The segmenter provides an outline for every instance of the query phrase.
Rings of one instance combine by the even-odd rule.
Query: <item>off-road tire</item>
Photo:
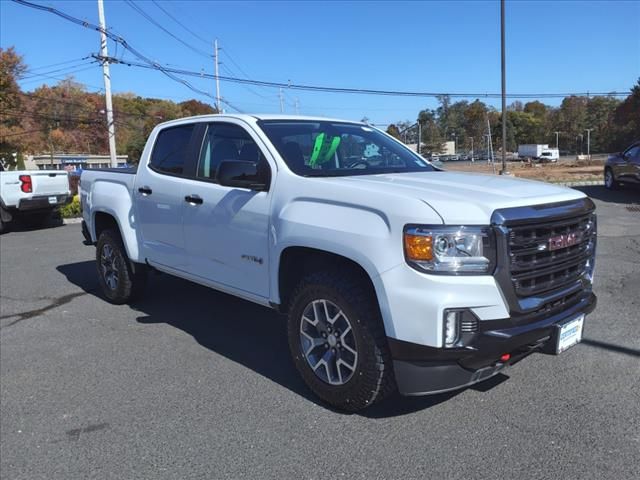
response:
[[[309,388],[324,401],[337,409],[354,412],[366,408],[383,399],[396,390],[396,386],[391,358],[380,312],[375,294],[362,278],[350,273],[331,270],[311,274],[302,279],[292,295],[288,311],[288,341],[294,364]],[[303,352],[300,337],[300,326],[305,308],[312,302],[321,299],[328,300],[340,308],[347,316],[352,328],[357,347],[358,357],[355,370],[350,379],[341,385],[331,385],[316,376]]]
[[[143,292],[146,286],[147,272],[146,266],[141,264],[136,264],[134,268],[128,257],[119,232],[109,229],[102,232],[98,240],[96,248],[96,263],[99,282],[103,293],[109,302],[116,304],[122,304],[127,303],[139,297]],[[112,263],[117,273],[117,283],[114,289],[108,285],[103,272],[101,263],[103,250],[107,247],[112,249],[114,261]]]

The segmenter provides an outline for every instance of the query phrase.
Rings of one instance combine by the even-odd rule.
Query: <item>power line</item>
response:
[[[465,98],[500,98],[501,94],[497,93],[457,93],[435,92],[419,92],[384,90],[360,89],[309,85],[255,80],[219,75],[219,80],[234,83],[272,87],[271,88],[311,91],[318,92],[392,96],[411,97],[436,97],[446,95],[450,97]],[[628,96],[626,92],[575,92],[571,93],[541,93],[519,94],[507,94],[511,98],[562,98],[570,96]],[[181,75],[216,79],[215,75],[183,69],[171,68],[164,68],[169,72]],[[110,62],[145,68],[154,68],[154,66],[132,61],[121,61],[109,57]]]
[[[87,67],[83,68],[76,69],[65,72],[67,76],[66,78],[64,77],[54,76],[43,74],[34,73],[27,79],[23,81],[21,79],[20,83],[23,84],[31,83],[35,81],[40,81],[40,79],[34,77],[39,77],[57,80],[60,81],[64,81],[69,79],[68,76],[74,73],[78,73],[96,68],[92,65]],[[85,84],[88,86],[95,88],[101,88],[94,85]]]
[[[246,90],[254,95],[263,99],[268,99],[273,98],[273,96],[269,97],[270,96],[263,95],[257,92],[248,86],[246,85],[242,85]],[[232,76],[236,76],[235,72],[234,72],[227,66],[221,63],[221,67],[225,70]]]
[[[2,134],[1,133],[0,138],[19,136],[25,135],[33,133],[44,133],[44,131],[41,127],[40,129],[37,129],[19,132],[6,134]]]
[[[196,53],[203,56],[207,58],[211,58],[211,55],[191,45],[180,38],[174,34],[155,20],[140,7],[131,0],[125,0],[125,3],[146,19],[148,21],[185,46]]]
[[[11,0],[17,3],[35,9],[47,12],[53,14],[82,27],[104,33],[110,39],[117,42],[139,59],[143,61],[149,66],[160,71],[173,80],[182,84],[193,91],[202,95],[214,99],[211,95],[206,92],[195,87],[185,80],[176,76],[158,63],[153,61],[132,46],[122,37],[102,28],[95,24],[79,19],[52,7],[37,4],[24,0]],[[101,57],[93,55],[94,57],[102,61]],[[117,58],[114,61],[120,62]]]
[[[103,121],[80,117],[73,115],[49,115],[33,112],[16,111],[12,109],[7,109],[2,112],[2,115],[6,115],[15,118],[30,118],[60,122],[72,122],[90,124],[102,124]]]
[[[91,58],[88,56],[78,59],[76,59],[50,64],[37,67],[33,67],[29,69],[31,71],[44,69],[58,66],[73,63]]]
[[[36,72],[32,69],[27,69],[21,79],[27,79],[35,76],[39,76],[48,75],[56,73],[63,72],[76,69],[80,67],[95,63],[95,60],[90,62],[85,62],[86,58],[91,58],[86,56],[82,61],[74,65],[70,65],[52,70],[41,72]]]
[[[191,34],[191,35],[200,40],[205,44],[210,45],[210,42],[194,32],[182,23],[170,13],[161,6],[156,0],[151,0],[157,7],[185,30]]]

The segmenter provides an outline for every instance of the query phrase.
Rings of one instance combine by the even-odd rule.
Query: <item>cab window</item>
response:
[[[188,153],[188,148],[195,125],[189,124],[164,129],[159,132],[154,145],[150,161],[150,167],[154,170],[162,173],[174,175],[183,175],[185,170],[185,164]]]
[[[262,166],[268,167],[266,160],[259,148],[246,130],[237,125],[222,123],[214,123],[208,125],[203,141],[200,153],[197,171],[197,177],[212,180],[215,178],[216,171],[220,163],[227,160],[238,160],[255,162]]]

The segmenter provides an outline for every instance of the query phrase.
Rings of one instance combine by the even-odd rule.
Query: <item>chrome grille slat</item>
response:
[[[521,297],[526,297],[561,288],[580,280],[586,272],[594,252],[595,230],[592,214],[551,222],[534,222],[509,228],[507,234],[509,269],[513,286],[517,295]],[[551,239],[559,235],[577,234],[578,240],[576,244],[553,250],[549,246]]]
[[[574,265],[580,262],[589,260],[590,254],[588,249],[570,257],[557,258],[552,261],[541,263],[529,263],[526,268],[511,268],[512,277],[520,280],[544,275],[565,269],[569,265]]]
[[[564,222],[557,226],[553,226],[547,223],[544,227],[537,225],[530,227],[511,227],[509,234],[509,245],[514,248],[518,249],[533,248],[537,247],[541,244],[546,244],[550,238],[562,234],[573,232],[579,233],[584,236],[588,234],[590,229],[589,218],[577,221],[569,222]]]
[[[559,255],[552,255],[538,259],[530,260],[521,260],[512,258],[511,263],[511,272],[516,273],[523,272],[529,270],[542,268],[555,263],[574,260],[586,255],[588,258],[592,253],[592,246],[588,243],[582,244],[578,248]]]

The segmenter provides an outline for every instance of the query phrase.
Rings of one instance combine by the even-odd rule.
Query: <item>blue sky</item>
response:
[[[217,37],[221,47],[221,75],[233,74],[266,80],[346,87],[441,92],[500,92],[500,1],[399,2],[227,2],[158,0],[161,6],[199,36],[211,42]],[[512,93],[627,91],[640,77],[640,1],[580,1],[507,1],[507,90]],[[44,68],[40,67],[81,58],[99,51],[98,34],[51,15],[4,0],[0,1],[0,47],[15,46],[35,74],[59,69],[88,68],[79,62]],[[406,98],[285,91],[287,113],[294,113],[294,100],[298,97],[300,113],[357,119],[364,117],[381,124],[415,118],[419,109],[437,106],[434,98]],[[213,60],[192,51],[143,18],[123,1],[105,0],[107,26],[147,56],[162,64],[213,73]],[[113,91],[178,100],[193,98],[213,102],[164,77],[160,72],[114,64],[112,68]],[[278,89],[242,86],[221,81],[222,97],[247,112],[279,112]],[[149,0],[136,0],[136,4],[163,26],[194,47],[212,54],[212,45],[192,36]],[[97,24],[97,1],[35,1]],[[94,91],[102,87],[101,69],[96,65],[73,75]],[[32,77],[24,79],[23,86],[28,91],[43,83],[56,83],[55,79]],[[214,93],[213,80],[189,79],[198,88]],[[131,55],[109,42],[109,54],[133,60]],[[65,70],[49,74],[64,77]],[[483,100],[497,107],[499,101]]]

